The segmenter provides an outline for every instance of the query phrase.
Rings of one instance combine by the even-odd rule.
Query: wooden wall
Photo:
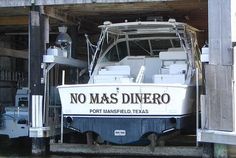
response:
[[[233,120],[234,122],[233,113],[233,104],[232,99],[233,90],[232,79],[233,77],[232,72],[233,56],[232,52],[231,29],[231,10],[230,12],[231,5],[230,0],[223,1],[221,0],[209,0],[208,4],[209,42],[209,63],[206,67],[206,71],[205,75],[206,79],[206,107],[208,107],[209,111],[206,115],[208,121],[208,125],[207,129],[229,131],[233,131]]]

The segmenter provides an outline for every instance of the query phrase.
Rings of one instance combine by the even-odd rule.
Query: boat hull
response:
[[[151,132],[159,134],[165,133],[172,130],[185,128],[189,123],[194,110],[194,91],[195,93],[194,87],[183,85],[146,84],[87,84],[83,85],[64,85],[58,87],[62,105],[62,112],[64,117],[69,118],[69,122],[68,127],[75,129],[81,132],[91,131],[96,133],[101,136],[104,140],[116,143],[123,144],[133,142],[139,140],[144,135]]]

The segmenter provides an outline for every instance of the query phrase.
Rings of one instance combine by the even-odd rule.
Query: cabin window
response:
[[[160,54],[158,53],[162,51],[166,51],[169,49],[167,48],[172,48],[181,47],[179,39],[157,39],[155,40],[151,40],[151,44],[153,52],[154,55],[158,56]]]
[[[103,61],[119,61],[121,60],[128,55],[127,51],[127,47],[126,42],[121,42],[111,48],[107,53],[104,58]]]
[[[151,54],[149,44],[147,40],[141,40],[143,41],[137,40],[133,40],[135,41],[130,41],[129,43],[130,51],[130,55],[133,56],[141,55],[150,56]]]

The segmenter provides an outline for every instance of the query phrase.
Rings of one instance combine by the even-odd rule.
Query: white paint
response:
[[[43,96],[39,95],[32,95],[32,127],[42,127],[43,125],[42,116],[43,118],[43,108],[42,110],[43,103],[42,105]]]

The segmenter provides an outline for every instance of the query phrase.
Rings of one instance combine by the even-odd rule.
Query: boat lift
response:
[[[29,132],[29,136],[32,137],[37,138],[48,137],[51,135],[55,135],[55,133],[51,134],[50,133],[50,124],[46,121],[48,120],[49,108],[53,108],[49,105],[49,73],[55,65],[63,65],[80,68],[83,69],[87,67],[87,63],[84,61],[77,59],[72,58],[71,55],[71,51],[72,41],[70,37],[66,32],[66,27],[61,27],[63,28],[59,28],[59,30],[60,34],[58,36],[55,43],[61,47],[55,47],[48,48],[47,53],[46,55],[43,55],[43,64],[42,62],[41,67],[43,70],[44,75],[40,82],[44,83],[44,96],[33,96],[32,99],[32,127],[30,127]],[[61,127],[63,130],[63,114],[61,114],[62,121],[61,123]],[[54,108],[58,108],[58,106],[56,107],[52,107]]]

